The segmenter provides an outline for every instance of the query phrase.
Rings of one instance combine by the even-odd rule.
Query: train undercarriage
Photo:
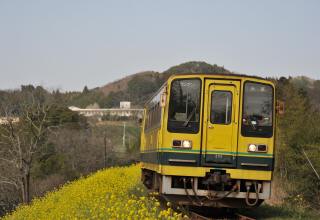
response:
[[[160,196],[164,197],[167,200],[176,204],[181,205],[204,206],[220,208],[218,207],[240,208],[257,207],[266,199],[270,198],[271,188],[271,181],[242,180],[240,179],[231,179],[229,175],[222,170],[214,170],[208,173],[204,177],[170,176],[162,175],[150,170],[144,169],[142,173],[142,181],[149,190],[158,192]]]

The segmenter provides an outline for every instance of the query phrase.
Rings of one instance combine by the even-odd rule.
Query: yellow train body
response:
[[[270,197],[272,176],[274,161],[275,113],[275,95],[273,83],[262,78],[238,75],[200,74],[183,74],[171,76],[154,97],[146,104],[141,139],[141,150],[142,180],[147,187],[160,193],[181,204],[192,204],[197,203],[195,198],[199,197],[208,198],[214,192],[217,197],[215,205],[210,205],[213,199],[203,203],[202,205],[235,207],[242,206],[251,206],[253,200],[256,204]]]

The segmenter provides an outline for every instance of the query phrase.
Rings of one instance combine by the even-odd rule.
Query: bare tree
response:
[[[5,121],[0,126],[0,161],[6,169],[0,173],[0,184],[12,185],[21,192],[21,197],[23,203],[30,203],[30,176],[34,158],[36,154],[45,142],[47,134],[49,130],[48,121],[48,113],[49,107],[46,105],[38,103],[33,103],[31,104],[22,106],[18,121],[6,111]]]

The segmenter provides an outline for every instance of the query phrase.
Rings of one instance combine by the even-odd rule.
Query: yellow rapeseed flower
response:
[[[4,217],[4,220],[27,219],[33,220],[50,219],[114,219],[182,219],[182,215],[175,212],[170,208],[163,210],[160,209],[160,203],[153,197],[148,195],[144,187],[140,182],[140,169],[139,165],[133,165],[128,167],[115,167],[99,171],[86,178],[81,178],[73,182],[67,184],[59,190],[55,190],[46,194],[43,198],[38,198],[33,200],[31,205],[21,205],[12,213]]]

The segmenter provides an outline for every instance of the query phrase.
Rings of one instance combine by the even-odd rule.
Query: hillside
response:
[[[159,74],[158,72],[150,71],[143,71],[145,72],[141,72],[127,76],[123,78],[107,84],[105,85],[100,87],[99,90],[103,92],[103,94],[107,96],[108,95],[112,92],[118,92],[127,90],[128,86],[128,84],[133,78],[138,77],[143,77],[151,81],[153,81]]]
[[[82,178],[76,181],[70,183],[64,186],[60,189],[49,193],[43,198],[33,200],[32,205],[23,205],[17,208],[17,210],[4,218],[5,220],[16,219],[26,220],[43,219],[182,219],[180,214],[173,212],[171,208],[165,209],[160,209],[160,203],[153,197],[149,197],[140,182],[140,172],[139,165],[133,165],[129,167],[118,167],[102,170],[86,178]]]
[[[107,84],[100,87],[99,90],[103,92],[104,95],[108,95],[112,92],[125,92],[128,88],[128,83],[135,78],[144,78],[150,81],[159,80],[159,79],[163,81],[169,77],[173,74],[190,73],[231,73],[223,67],[220,67],[215,64],[213,65],[203,62],[192,61],[184,63],[171,67],[167,70],[161,73],[153,71],[145,71],[137,73],[127,76],[123,78]]]
[[[117,104],[120,100],[129,100],[135,105],[141,106],[154,92],[158,90],[163,83],[173,74],[190,73],[202,73],[211,74],[218,73],[227,74],[231,72],[222,67],[215,64],[213,65],[203,62],[191,61],[174,66],[163,72],[162,73],[151,71],[142,72],[131,75],[118,80],[100,87],[99,89],[104,95],[108,97],[108,104],[113,105]]]

